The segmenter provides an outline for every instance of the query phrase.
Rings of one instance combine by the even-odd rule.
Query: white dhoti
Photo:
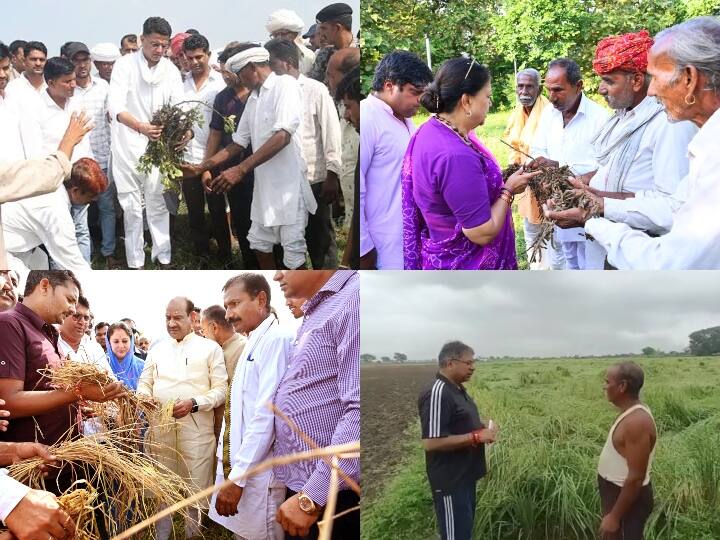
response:
[[[251,249],[264,253],[273,253],[273,245],[280,244],[283,248],[283,263],[289,269],[294,269],[306,264],[306,247],[305,232],[308,221],[308,212],[303,197],[298,197],[298,209],[294,223],[286,225],[265,226],[260,222],[253,220],[248,235],[248,239]]]
[[[272,470],[265,473],[249,478],[243,490],[243,494],[238,505],[238,513],[229,517],[220,516],[215,509],[217,492],[213,494],[210,505],[209,518],[231,531],[238,537],[247,540],[281,540],[284,536],[282,528],[276,519],[277,510],[285,499],[285,489],[281,487],[272,487]],[[224,481],[222,462],[218,461],[218,473],[215,481],[216,485]]]

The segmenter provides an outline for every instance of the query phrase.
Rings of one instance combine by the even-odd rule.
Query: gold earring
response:
[[[692,99],[691,103],[688,99],[688,96],[685,96],[684,100],[686,105],[689,106],[691,106],[695,104],[696,103],[696,99],[694,95],[691,95]]]

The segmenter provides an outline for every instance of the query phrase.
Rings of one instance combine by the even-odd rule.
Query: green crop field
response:
[[[528,539],[567,540],[596,538],[600,519],[596,480],[597,460],[617,410],[607,402],[602,388],[605,369],[619,359],[497,361],[479,364],[468,387],[485,421],[491,418],[501,427],[498,441],[487,449],[489,475],[478,483],[474,537],[480,539]],[[655,508],[646,528],[646,540],[708,540],[720,538],[720,393],[716,390],[720,379],[720,358],[640,358],[636,359],[645,369],[645,385],[641,396],[654,413],[659,433],[652,479],[655,492]],[[362,539],[429,539],[438,537],[425,469],[416,409],[417,389],[432,381],[437,366],[429,365],[364,366],[362,370],[363,478]]]

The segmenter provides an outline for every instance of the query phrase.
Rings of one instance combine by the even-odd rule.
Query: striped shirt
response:
[[[103,170],[107,170],[108,166],[110,149],[110,125],[107,114],[109,85],[105,80],[91,76],[91,83],[86,89],[77,85],[73,97],[81,110],[90,118],[94,127],[89,135],[91,148],[95,159]]]
[[[307,435],[321,447],[360,441],[359,370],[359,275],[354,271],[339,271],[335,272],[322,288],[302,306],[305,316],[295,341],[289,367],[279,385],[274,404]],[[325,506],[330,485],[330,468],[324,460],[316,459],[275,467],[274,471],[276,478],[293,491],[303,491],[317,504]],[[275,417],[275,457],[310,450],[309,446],[299,438],[283,420]],[[360,470],[358,459],[340,460],[340,466],[349,477],[359,483]],[[340,489],[347,489],[347,485],[341,481]]]

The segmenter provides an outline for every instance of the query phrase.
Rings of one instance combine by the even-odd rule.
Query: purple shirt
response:
[[[416,128],[410,119],[401,120],[395,117],[390,106],[375,96],[370,95],[360,103],[361,122],[360,139],[360,256],[365,255],[374,248],[377,252],[377,269],[403,269],[403,260],[401,192],[400,178],[403,159],[409,141]]]
[[[279,385],[274,404],[307,435],[321,447],[360,441],[359,366],[359,275],[354,271],[338,270],[318,292],[302,306],[305,316],[298,332],[289,366]],[[274,467],[275,477],[295,492],[303,491],[317,504],[325,506],[330,485],[330,468],[324,460],[317,459]],[[280,417],[275,417],[275,456],[279,456],[311,450]],[[339,465],[348,476],[359,483],[359,459],[340,460]],[[341,482],[340,489],[347,489],[345,482]]]
[[[61,358],[58,347],[58,332],[53,326],[48,324],[36,313],[19,302],[13,309],[0,313],[0,378],[20,380],[24,381],[23,391],[40,391],[53,390],[49,384],[49,379],[39,374],[36,370],[59,365]],[[72,430],[72,435],[78,432],[74,424],[77,408],[73,405],[65,405],[43,414],[11,420],[7,432],[0,433],[0,440],[16,442],[38,442],[49,445],[57,443]]]
[[[454,133],[432,117],[417,136],[413,157],[413,196],[427,224],[431,238],[438,242],[454,232],[455,226],[459,223],[463,228],[468,229],[482,225],[491,218],[490,205],[486,179],[489,159],[480,156],[478,152],[469,147]]]

